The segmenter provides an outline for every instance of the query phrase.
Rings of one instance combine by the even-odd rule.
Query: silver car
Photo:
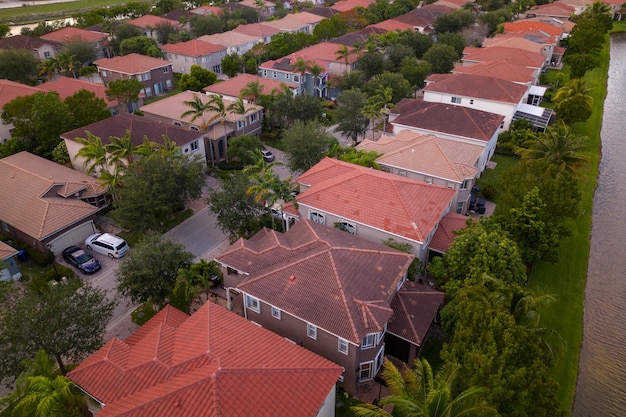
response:
[[[125,240],[117,236],[107,233],[99,233],[89,236],[85,241],[86,248],[113,258],[120,258],[124,256],[130,247]]]

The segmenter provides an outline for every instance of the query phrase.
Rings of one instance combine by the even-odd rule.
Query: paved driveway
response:
[[[163,239],[167,239],[184,245],[187,251],[191,252],[196,260],[201,258],[215,247],[225,240],[228,237],[218,228],[216,216],[206,206],[188,219],[163,235]]]

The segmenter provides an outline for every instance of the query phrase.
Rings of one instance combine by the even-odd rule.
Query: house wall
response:
[[[11,138],[11,130],[15,127],[11,124],[5,124],[4,122],[0,121],[0,143],[4,143],[5,142],[9,139]]]
[[[173,71],[172,64],[168,63],[162,67],[154,69],[149,72],[131,75],[108,70],[99,67],[99,73],[106,86],[112,81],[115,81],[121,79],[128,79],[133,77],[139,80],[144,86],[141,92],[147,97],[162,94],[170,90],[174,87],[173,80]]]
[[[264,78],[273,79],[278,81],[290,83],[299,85],[298,92],[300,95],[304,86],[303,86],[301,74],[296,74],[289,72],[271,69],[262,68],[258,70],[258,75]],[[306,84],[306,73],[305,76],[304,84]]]
[[[434,91],[424,91],[424,101],[451,104],[502,115],[505,116],[503,128],[507,130],[510,124],[518,103],[511,103],[499,102],[464,96],[438,92]],[[452,101],[452,97],[459,98],[461,102],[453,103]],[[521,102],[525,102],[525,97],[520,101]]]
[[[56,49],[50,45],[44,45],[39,48],[35,50],[36,54],[37,55],[39,59],[44,60],[48,58],[52,58],[56,57]]]
[[[334,385],[329,391],[327,396],[315,417],[335,417],[336,399],[336,388]]]
[[[194,57],[173,53],[165,53],[168,60],[172,63],[173,71],[177,73],[188,74],[190,73],[192,65],[197,65],[203,68],[214,72],[217,74],[222,74],[221,66],[221,62],[226,53],[226,49],[212,54],[199,57]]]
[[[336,222],[347,221],[356,225],[356,235],[373,242],[379,243],[392,237],[397,242],[410,244],[412,247],[411,253],[420,260],[425,261],[428,253],[427,244],[406,238],[401,237],[363,224],[359,224],[350,219],[337,216],[311,206],[299,202],[298,210],[300,214],[301,218],[305,218],[310,220],[310,214],[312,211],[324,214],[326,226],[333,227]],[[301,186],[301,192],[304,192],[304,187]]]

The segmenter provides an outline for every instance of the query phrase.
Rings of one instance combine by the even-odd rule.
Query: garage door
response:
[[[61,252],[66,248],[73,245],[81,245],[88,236],[97,232],[92,220],[78,226],[72,229],[51,241],[50,242],[50,248],[53,253],[57,254]]]

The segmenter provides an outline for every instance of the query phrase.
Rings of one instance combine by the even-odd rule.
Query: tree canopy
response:
[[[202,92],[204,87],[214,84],[217,80],[217,74],[202,67],[198,65],[192,65],[189,74],[184,74],[181,76],[179,85],[180,89],[184,91],[188,90]]]
[[[323,158],[323,154],[330,148],[331,141],[325,128],[318,121],[304,122],[300,120],[296,120],[293,126],[283,132],[282,140],[287,161],[287,165],[292,172],[303,172],[309,169]]]
[[[135,78],[130,78],[128,79],[122,79],[113,81],[108,84],[106,92],[107,98],[110,100],[118,100],[120,107],[121,107],[128,111],[128,104],[137,102],[140,93],[143,88],[143,84]]]
[[[360,89],[350,89],[339,94],[337,98],[337,114],[338,130],[352,139],[353,145],[357,145],[359,136],[363,136],[366,132],[369,121],[367,117],[362,110],[366,103],[366,96]]]
[[[38,62],[37,60],[31,51],[22,49],[7,49],[5,50],[0,50],[0,78],[23,83],[30,81],[37,75],[37,68]]]

